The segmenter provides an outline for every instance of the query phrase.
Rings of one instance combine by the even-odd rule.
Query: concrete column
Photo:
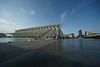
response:
[[[32,30],[33,32],[33,27]]]
[[[36,32],[36,27],[35,30]]]
[[[47,27],[45,27],[46,32],[47,31]]]
[[[49,30],[51,30],[51,26],[50,25]]]
[[[40,31],[40,28],[38,28],[38,31]]]
[[[43,28],[43,32],[45,30],[43,26],[42,30]]]
[[[49,30],[49,27],[47,27],[47,30]]]
[[[33,28],[33,31],[35,31],[35,28]]]
[[[37,31],[40,31],[39,27],[38,29],[37,27]]]
[[[38,28],[36,28],[36,31],[38,31]]]
[[[38,31],[38,28],[36,28],[36,31]]]
[[[41,28],[39,28],[39,31],[41,31]]]
[[[47,32],[48,31],[48,27],[46,27]]]

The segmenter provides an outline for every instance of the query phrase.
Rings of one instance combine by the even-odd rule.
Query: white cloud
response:
[[[7,24],[10,23],[6,20],[0,18],[0,23],[4,23]]]
[[[35,11],[30,9],[31,10],[27,10],[21,7],[19,8],[22,13],[25,13],[34,15],[35,13]]]
[[[0,24],[0,33],[7,33],[14,32],[14,28],[8,25],[4,24]]]
[[[61,20],[64,21],[64,18],[66,14],[66,12],[65,12],[61,14]]]
[[[1,12],[1,16],[4,17],[9,18],[9,16],[12,17],[13,15],[10,11],[6,9],[2,9],[0,12]]]
[[[8,21],[4,19],[0,19],[0,33],[11,33],[18,29],[20,29],[25,28],[14,23]]]
[[[75,8],[73,8],[70,14],[71,15],[75,12]]]
[[[34,12],[36,11],[32,10],[31,9],[30,14],[34,15],[36,13]]]
[[[10,23],[15,26],[17,24],[14,23]]]

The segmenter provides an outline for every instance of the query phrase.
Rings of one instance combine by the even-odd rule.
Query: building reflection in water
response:
[[[100,60],[100,41],[98,40],[87,40],[81,39],[83,40],[77,39],[63,39],[61,40],[57,40],[56,42],[52,43],[49,44],[39,48],[37,49],[40,51],[48,53],[52,55],[54,55],[58,57],[58,56],[63,59],[61,60],[64,61],[66,60],[66,64],[67,63],[82,65],[85,67],[88,65],[88,67],[92,67],[90,66],[96,67],[94,66],[99,64],[100,63],[96,63],[100,61],[99,58]],[[78,66],[76,65],[76,67],[81,67],[83,66]]]
[[[60,40],[58,40],[54,42],[44,46],[37,49],[38,50],[44,52],[46,52],[52,54],[57,55],[61,54],[62,47],[61,43],[63,42]]]

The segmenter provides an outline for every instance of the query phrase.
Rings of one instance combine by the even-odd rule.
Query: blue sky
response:
[[[78,34],[78,30],[82,29],[81,30],[83,31],[83,35],[85,31],[100,33],[100,0],[0,0],[0,33],[10,33],[14,32],[14,30],[25,28],[35,27],[40,26],[50,25],[57,24],[61,24],[62,26],[61,28],[64,34],[66,34],[73,33]]]

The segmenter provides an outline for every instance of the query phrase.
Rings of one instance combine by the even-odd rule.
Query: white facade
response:
[[[49,38],[56,39],[64,37],[63,36],[63,34],[61,30],[61,25],[59,24],[55,24],[57,25],[51,25],[38,27],[30,28],[17,30],[14,31],[16,32],[11,34],[16,38],[32,38],[40,40],[43,39],[51,39]]]

